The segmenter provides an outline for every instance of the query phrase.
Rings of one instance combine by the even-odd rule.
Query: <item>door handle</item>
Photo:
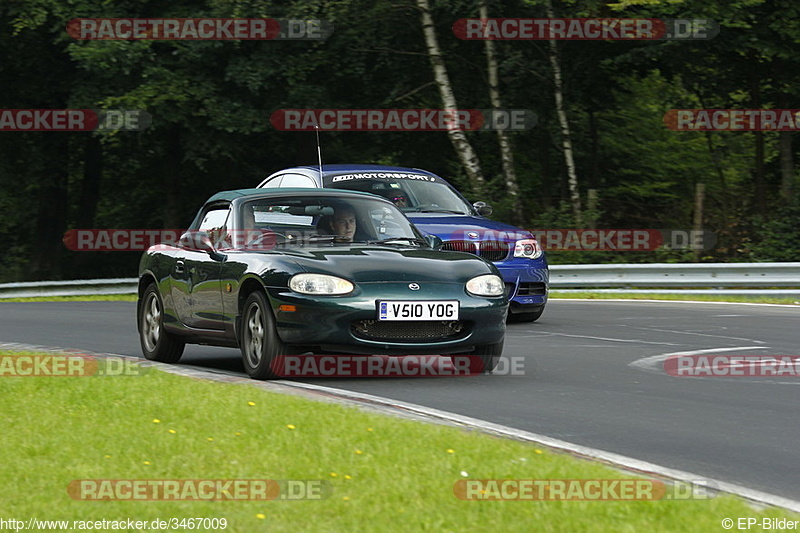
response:
[[[175,266],[175,272],[180,274],[184,273],[185,269],[185,262],[182,260],[177,260]]]

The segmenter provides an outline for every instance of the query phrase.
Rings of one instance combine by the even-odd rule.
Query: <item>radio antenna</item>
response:
[[[323,177],[323,168],[321,150],[319,130],[319,126],[315,124],[316,137],[317,145],[318,159],[320,178],[320,184]]]

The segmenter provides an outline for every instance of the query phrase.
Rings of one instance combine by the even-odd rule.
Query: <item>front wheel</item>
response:
[[[456,358],[460,359],[466,357],[470,357],[470,374],[488,373],[494,370],[498,364],[503,350],[504,340],[498,343],[484,344],[476,346],[473,352],[465,354],[455,355],[451,356],[455,363]],[[479,368],[475,367],[479,364]]]
[[[140,302],[138,322],[141,348],[146,359],[167,363],[175,363],[179,361],[185,348],[185,343],[175,336],[164,330],[164,309],[163,302],[155,284],[150,284],[144,292]]]
[[[241,328],[240,345],[245,370],[251,378],[261,380],[280,377],[275,373],[274,365],[278,356],[290,354],[288,346],[282,342],[277,333],[275,321],[266,296],[263,291],[255,291],[247,297],[243,309]]]
[[[508,321],[514,323],[529,322],[533,322],[539,319],[542,315],[546,306],[542,306],[541,308],[536,311],[532,312],[518,313],[514,314],[509,312]]]

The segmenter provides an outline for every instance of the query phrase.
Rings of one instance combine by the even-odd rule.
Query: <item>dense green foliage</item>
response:
[[[436,108],[442,105],[425,47],[419,12],[412,0],[349,0],[317,2],[253,0],[182,0],[174,3],[145,0],[22,0],[0,3],[0,81],[3,108],[77,108],[142,109],[153,115],[153,124],[143,132],[91,133],[3,133],[0,137],[0,231],[5,251],[0,257],[0,281],[135,275],[138,252],[69,252],[60,241],[66,230],[76,228],[179,228],[188,225],[201,201],[220,189],[253,186],[276,169],[316,161],[314,133],[281,132],[270,126],[271,113],[282,108]],[[675,132],[664,127],[663,114],[673,108],[798,108],[800,6],[791,0],[623,0],[615,2],[561,0],[552,3],[558,17],[619,17],[712,18],[722,26],[716,39],[688,41],[559,41],[566,104],[582,197],[597,189],[596,226],[614,228],[692,228],[695,184],[706,184],[703,227],[718,234],[717,246],[698,257],[687,252],[550,254],[553,262],[582,261],[793,260],[800,250],[791,207],[792,191],[781,193],[782,183],[797,186],[794,168],[782,173],[779,134]],[[546,41],[496,41],[503,107],[533,109],[540,119],[536,129],[510,134],[528,228],[570,228],[565,166],[554,100],[551,68]],[[334,23],[335,33],[325,41],[77,41],[66,35],[66,22],[77,17],[166,17],[257,17],[322,18]],[[325,163],[384,163],[425,168],[451,179],[472,201],[477,199],[445,133],[395,133],[335,132],[322,134]],[[459,108],[490,108],[484,42],[458,40],[450,29],[456,19],[478,16],[477,0],[440,0],[432,3],[434,20]],[[469,133],[489,184],[482,198],[496,204],[496,218],[511,220],[497,141],[492,132]],[[545,17],[544,0],[498,0],[488,5],[492,17]]]

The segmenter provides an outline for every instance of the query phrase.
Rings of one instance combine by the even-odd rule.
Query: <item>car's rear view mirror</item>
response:
[[[323,215],[328,216],[332,216],[334,213],[334,209],[329,206],[313,205],[309,205],[305,207],[304,214],[314,216],[319,216]]]

